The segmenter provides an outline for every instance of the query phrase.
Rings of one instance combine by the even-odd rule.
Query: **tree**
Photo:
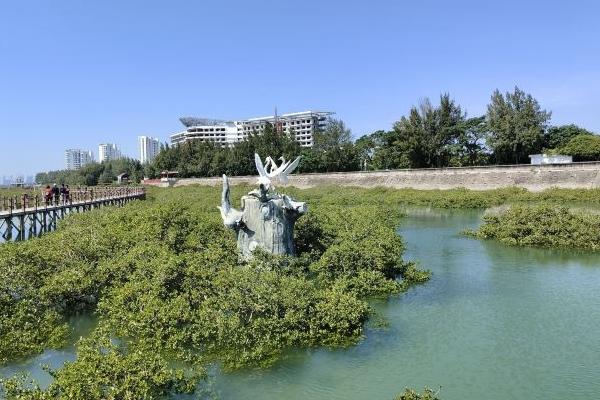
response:
[[[593,132],[591,132],[574,124],[569,125],[555,126],[550,127],[546,133],[544,139],[544,147],[548,149],[553,149],[558,148],[567,144],[570,140],[572,138],[578,135],[593,135]]]
[[[574,137],[564,146],[558,149],[557,153],[573,156],[574,161],[593,161],[600,160],[600,136],[597,135],[581,134]]]
[[[438,107],[434,107],[428,99],[423,100],[419,106],[411,108],[408,116],[403,116],[399,121],[395,123],[392,131],[382,135],[382,145],[373,158],[383,161],[385,168],[408,168],[441,167],[448,166],[450,161],[452,144],[456,142],[466,117],[459,106],[451,99],[448,93],[440,95],[440,103]]]
[[[345,125],[343,121],[334,119],[328,119],[324,129],[314,133],[314,143],[311,150],[314,154],[314,158],[311,160],[312,164],[318,166],[317,172],[346,171],[355,171],[360,169],[360,159],[352,141],[351,132]]]
[[[470,166],[487,164],[489,157],[485,141],[486,129],[485,116],[466,119],[458,128],[458,133],[453,144],[451,146],[451,153],[450,166]]]
[[[492,94],[486,117],[489,131],[488,143],[493,151],[496,163],[520,163],[527,160],[529,154],[539,153],[544,143],[544,134],[552,113],[542,109],[536,99],[516,87],[514,92],[503,95],[497,90]]]
[[[374,157],[379,149],[381,149],[386,132],[382,130],[379,130],[369,135],[365,135],[359,138],[355,143],[356,150],[360,160],[361,169],[372,170],[377,168],[381,168],[376,161]]]

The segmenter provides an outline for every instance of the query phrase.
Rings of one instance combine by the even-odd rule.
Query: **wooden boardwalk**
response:
[[[0,198],[0,241],[20,241],[40,236],[45,233],[55,230],[57,226],[57,221],[74,212],[78,213],[105,206],[121,206],[131,201],[145,198],[145,189],[141,187],[109,187],[103,188],[96,187],[71,190],[69,199],[59,198],[46,202],[41,195],[26,195]]]

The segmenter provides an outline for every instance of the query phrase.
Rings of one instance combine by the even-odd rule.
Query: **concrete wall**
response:
[[[552,187],[571,188],[600,188],[600,162],[591,162],[560,165],[532,165],[431,169],[336,173],[306,174],[297,174],[291,175],[289,185],[301,188],[307,188],[323,185],[330,185],[375,187],[380,186],[396,188],[434,189],[447,189],[461,187],[477,190],[492,189],[513,186],[520,186],[533,191],[537,191]],[[194,184],[207,185],[221,185],[221,178],[189,178],[178,180],[175,186],[182,186]],[[255,184],[257,178],[253,176],[244,177],[230,177],[230,184]]]

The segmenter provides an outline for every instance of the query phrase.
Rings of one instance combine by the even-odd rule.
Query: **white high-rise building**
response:
[[[121,152],[115,144],[107,143],[103,144],[100,144],[98,154],[99,160],[97,161],[102,162],[114,160],[122,158]]]
[[[194,118],[181,118],[180,120],[186,128],[184,131],[170,135],[171,143],[175,145],[194,140],[215,142],[223,146],[233,146],[238,142],[245,140],[252,133],[263,133],[267,124],[271,124],[277,132],[290,134],[304,147],[311,147],[314,143],[314,133],[324,128],[328,117],[333,113],[329,112],[309,111],[300,112],[234,121],[229,121]]]
[[[91,151],[78,149],[66,149],[65,152],[65,157],[66,169],[71,170],[77,170],[89,163],[93,162],[93,154]]]
[[[157,154],[159,153],[160,149],[160,141],[156,138],[145,136],[138,136],[138,142],[140,157],[140,162],[143,164],[152,161]]]

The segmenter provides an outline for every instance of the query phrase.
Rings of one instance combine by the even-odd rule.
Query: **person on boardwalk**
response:
[[[64,191],[65,199],[65,203],[67,204],[71,204],[70,194],[70,190],[68,185],[66,185],[65,188],[65,193]]]
[[[66,204],[66,188],[64,182],[62,185],[61,183],[60,192],[61,204]]]
[[[59,205],[60,195],[60,190],[57,185],[58,184],[53,184],[52,191],[54,199],[54,205]]]
[[[44,191],[44,198],[46,206],[51,205],[53,195],[53,191],[49,184],[47,185]]]

